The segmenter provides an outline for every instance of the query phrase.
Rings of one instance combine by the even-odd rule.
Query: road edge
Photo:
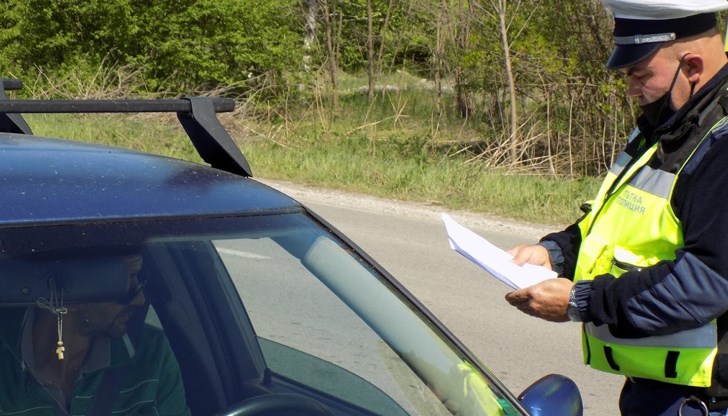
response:
[[[436,222],[441,221],[440,214],[445,211],[462,224],[470,228],[485,229],[496,232],[522,234],[525,243],[534,242],[544,235],[562,229],[564,226],[558,226],[528,223],[476,212],[446,209],[438,205],[389,199],[363,194],[280,180],[263,178],[255,178],[255,180],[272,187],[292,197],[305,205],[307,200],[311,200],[328,205],[345,207],[349,206],[375,213],[385,214],[398,212]]]

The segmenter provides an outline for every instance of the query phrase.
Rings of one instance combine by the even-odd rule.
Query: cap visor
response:
[[[606,64],[607,69],[619,69],[631,66],[647,58],[657,51],[662,46],[663,42],[652,43],[639,45],[617,45],[611,55]]]

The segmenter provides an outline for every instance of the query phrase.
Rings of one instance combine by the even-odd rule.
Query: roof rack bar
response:
[[[239,175],[250,177],[253,173],[243,154],[216,117],[216,113],[235,111],[235,100],[228,98],[194,97],[178,99],[129,99],[107,100],[6,100],[2,91],[6,83],[3,79],[0,90],[0,131],[30,134],[30,130],[24,131],[18,124],[18,120],[23,121],[19,113],[131,113],[154,112],[175,112],[185,131],[202,159],[213,167]]]
[[[25,134],[32,134],[32,131],[23,117],[19,114],[8,114],[0,113],[0,131],[7,132]],[[0,78],[0,101],[9,99],[5,93],[6,90],[17,90],[22,89],[23,85],[22,81],[18,79],[14,79]]]
[[[0,113],[128,113],[151,112],[192,112],[192,106],[188,99],[152,99],[148,100],[140,99],[120,99],[118,100],[0,100]],[[224,98],[212,98],[214,113],[234,111],[235,106],[234,99]]]
[[[252,177],[252,171],[245,157],[219,121],[215,114],[214,103],[215,99],[204,97],[192,97],[186,99],[190,107],[190,111],[183,111],[177,112],[177,117],[202,159],[213,167],[243,176]]]
[[[0,78],[2,81],[2,86],[4,90],[18,90],[22,89],[23,85],[23,83],[20,79],[16,79]]]

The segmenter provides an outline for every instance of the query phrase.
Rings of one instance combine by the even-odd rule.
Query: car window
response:
[[[121,393],[165,379],[164,386],[146,391],[145,403],[162,404],[177,413],[206,415],[226,411],[251,398],[281,393],[297,393],[324,404],[337,414],[426,415],[513,415],[512,398],[428,319],[423,311],[372,265],[321,224],[301,210],[232,217],[160,219],[4,228],[0,239],[0,321],[0,379],[13,381],[0,390],[0,409],[4,412],[23,410],[14,405],[29,392],[18,380],[29,375],[27,361],[20,352],[24,311],[39,299],[51,300],[48,284],[53,276],[64,279],[64,302],[132,303],[144,311],[143,333],[155,341],[151,347],[138,348],[115,333],[112,350],[124,351],[125,361],[137,362],[138,382],[116,387]],[[66,402],[66,408],[84,414],[108,365],[91,370],[87,384],[59,393],[76,399]],[[130,274],[121,270],[125,263],[110,259],[119,247],[132,247],[141,257],[141,268]],[[56,340],[55,317],[44,312],[50,325],[42,345],[51,352]],[[117,411],[142,402],[122,396],[112,402]],[[40,406],[53,415],[54,399],[44,398]],[[74,322],[83,326],[83,318],[102,317],[95,309]],[[70,314],[65,316],[63,338],[69,334]],[[124,323],[132,321],[123,310],[117,314]],[[56,255],[62,258],[63,269],[56,269]],[[69,342],[65,346],[68,359],[73,351]],[[146,377],[149,368],[158,374]]]
[[[499,397],[480,374],[448,345],[372,268],[331,237],[313,227],[301,226],[285,235],[274,235],[268,238],[215,240],[215,245],[236,286],[257,334],[267,365],[275,374],[320,390],[378,414],[396,415],[403,414],[437,415],[458,412],[465,414],[503,414],[510,407],[507,401]]]
[[[163,327],[146,294],[147,274],[142,273],[142,252],[114,254],[109,249],[66,251],[34,254],[0,258],[0,285],[5,289],[0,299],[0,414],[79,414],[104,412],[144,414],[186,412],[184,389],[176,360],[165,335]]]
[[[445,408],[402,361],[392,349],[322,283],[276,243],[268,238],[253,240],[217,241],[216,246],[234,280],[255,328],[268,366],[275,373],[324,391],[379,414],[448,414]],[[407,409],[400,409],[398,403],[404,404]],[[388,397],[393,397],[396,401],[384,401]]]

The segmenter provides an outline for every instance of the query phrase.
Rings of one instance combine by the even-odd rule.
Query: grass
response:
[[[485,169],[483,164],[467,160],[465,155],[447,155],[423,133],[400,128],[399,132],[407,131],[406,135],[396,135],[393,129],[379,129],[375,135],[371,129],[357,129],[353,131],[320,133],[315,126],[297,127],[297,135],[282,137],[266,133],[263,139],[257,138],[232,120],[223,118],[250,163],[255,176],[272,179],[279,179],[395,199],[422,202],[451,209],[481,212],[533,223],[559,225],[569,223],[579,215],[578,205],[595,194],[597,179],[560,179],[535,175],[519,175],[496,169]],[[197,162],[202,161],[173,116],[72,115],[27,115],[27,120],[35,134],[76,139],[145,151]]]
[[[533,223],[561,225],[572,222],[579,214],[578,206],[596,192],[598,181],[594,179],[560,179],[531,175],[514,175],[501,170],[484,170],[480,164],[467,163],[464,158],[436,156],[435,154],[413,155],[401,150],[412,144],[395,139],[373,142],[359,136],[346,141],[330,142],[304,147],[292,147],[266,141],[243,143],[242,147],[252,165],[255,174],[269,178],[300,182],[388,198],[421,202],[446,208],[481,212]]]

